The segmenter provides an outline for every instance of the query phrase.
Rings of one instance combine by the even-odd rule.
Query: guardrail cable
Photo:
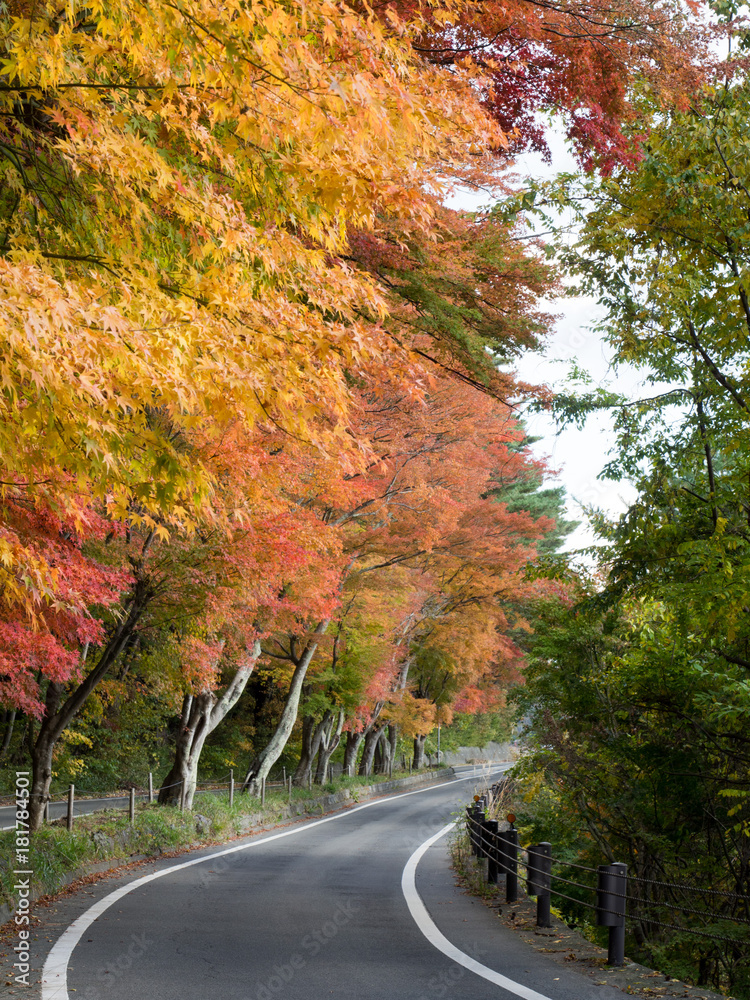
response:
[[[598,891],[597,886],[588,885],[556,874],[550,874],[549,891],[551,895],[597,912],[624,916],[626,920],[645,926],[665,929],[707,939],[718,943],[734,945],[745,939],[745,935],[736,938],[714,933],[710,930],[679,925],[641,913],[625,913],[603,908],[586,900],[572,897],[555,886],[561,882],[593,894]],[[512,868],[508,863],[503,841],[497,839],[497,834],[487,834],[481,818],[467,809],[466,818],[467,831],[475,844],[485,855],[489,853],[496,861],[498,874],[505,875],[512,871],[517,873],[518,867],[538,875],[538,868],[517,855],[512,860]],[[743,917],[712,912],[678,904],[615,891],[607,889],[607,897],[621,899],[631,911],[643,907],[652,910],[663,910],[695,917],[714,923],[728,922],[741,927],[750,927],[750,920]],[[717,889],[702,888],[693,885],[656,880],[627,874],[628,883],[719,897],[728,901],[750,902],[749,895]],[[551,864],[599,875],[599,869],[551,857]],[[527,852],[529,848],[518,845],[516,849]]]
[[[578,905],[581,905],[591,910],[596,910],[597,908],[595,905],[584,900],[580,900],[569,896],[553,888],[550,889],[551,894],[561,897]],[[610,912],[609,910],[604,912]]]
[[[573,880],[570,880],[558,875],[552,874],[552,879],[566,883],[566,884],[581,888],[586,890],[596,892],[596,887],[577,882]]]
[[[706,931],[681,926],[626,914],[626,919],[634,922],[675,930],[695,936],[704,937],[713,941],[737,945],[740,939],[716,935]]]
[[[685,891],[695,892],[702,894],[719,895],[727,898],[741,900],[746,902],[750,902],[750,895],[740,894],[726,890],[720,890],[708,888],[704,888],[678,883],[673,883],[648,879],[642,877],[629,875],[628,878],[635,882]]]
[[[594,874],[598,874],[598,869],[567,861],[563,861],[553,857],[551,860],[553,864],[559,864],[564,866],[571,867],[586,871]]]
[[[628,873],[628,880],[644,884],[708,895],[719,895],[729,899],[740,900],[750,903],[750,895],[736,893],[731,891],[700,887],[682,883],[676,883],[645,878]],[[559,859],[552,858],[552,863],[583,870],[594,874],[598,874],[598,869]]]

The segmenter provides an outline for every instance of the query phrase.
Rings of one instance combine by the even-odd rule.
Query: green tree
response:
[[[653,119],[637,170],[618,170],[606,179],[564,179],[555,192],[580,208],[581,234],[566,262],[605,308],[602,330],[618,363],[636,367],[649,387],[642,399],[628,399],[600,392],[556,402],[566,419],[583,419],[592,409],[605,407],[614,412],[618,438],[607,476],[632,479],[638,490],[637,500],[617,523],[597,523],[604,542],[600,585],[580,588],[572,602],[540,607],[541,624],[529,640],[530,664],[521,702],[529,719],[535,751],[530,766],[542,770],[569,818],[578,815],[591,858],[619,854],[639,877],[721,890],[746,896],[750,891],[750,631],[747,612],[750,605],[750,303],[750,176],[746,130],[750,106],[750,89],[740,74],[732,84],[705,91],[688,109]],[[745,900],[710,894],[690,896],[652,885],[648,891],[662,909],[634,901],[634,943],[651,962],[669,962],[675,972],[748,997],[750,978],[747,929],[729,918],[748,919]],[[657,926],[676,923],[726,939],[720,942]],[[669,905],[689,906],[707,916],[675,915]]]

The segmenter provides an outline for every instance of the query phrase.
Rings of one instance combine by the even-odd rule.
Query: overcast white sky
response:
[[[594,543],[595,538],[581,508],[593,505],[615,515],[624,511],[635,495],[634,489],[625,482],[615,483],[597,479],[615,439],[607,415],[592,416],[583,430],[571,428],[558,432],[553,420],[545,414],[531,414],[527,419],[529,433],[542,438],[533,448],[537,454],[549,457],[551,467],[558,470],[558,478],[554,482],[563,484],[569,497],[568,508],[570,517],[583,522],[568,541],[567,549],[578,549]],[[548,385],[554,390],[561,387],[573,361],[590,374],[594,382],[635,396],[639,393],[640,379],[635,371],[620,371],[616,377],[611,369],[606,347],[590,327],[602,313],[594,299],[586,297],[561,298],[549,304],[549,311],[559,316],[543,355],[529,353],[520,360],[517,370],[523,380]],[[522,176],[549,177],[558,172],[575,169],[575,163],[561,138],[553,134],[550,138],[552,165],[548,165],[537,155],[525,155],[516,161],[516,172]],[[486,202],[486,197],[478,198],[467,192],[459,192],[447,202],[455,208],[473,209]]]

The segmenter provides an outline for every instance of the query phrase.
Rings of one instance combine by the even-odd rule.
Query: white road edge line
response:
[[[86,930],[112,905],[137,888],[174,872],[220,857],[243,851],[276,840],[301,833],[320,825],[350,816],[359,811],[462,781],[477,779],[484,774],[480,771],[436,785],[371,801],[348,810],[243,844],[213,852],[169,867],[135,880],[115,890],[95,903],[67,927],[50,951],[42,969],[41,1000],[70,1000],[67,984],[68,964],[73,951]],[[529,1000],[548,1000],[535,993]],[[495,766],[486,772],[487,776],[501,769]]]
[[[402,891],[411,914],[418,928],[431,944],[454,962],[524,1000],[550,1000],[550,998],[508,978],[480,963],[451,943],[436,926],[422,900],[416,887],[416,871],[419,862],[428,849],[455,827],[455,821],[448,824],[422,844],[409,858],[402,874]]]

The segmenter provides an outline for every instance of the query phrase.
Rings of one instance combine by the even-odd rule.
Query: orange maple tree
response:
[[[508,541],[482,496],[492,462],[503,460],[502,439],[519,433],[502,402],[492,415],[467,391],[484,388],[499,401],[534,390],[497,371],[497,363],[536,341],[546,323],[535,302],[552,281],[535,253],[519,250],[513,229],[492,215],[480,218],[444,211],[439,198],[455,177],[487,177],[516,126],[498,104],[501,77],[519,76],[512,38],[523,37],[530,53],[560,51],[568,61],[557,87],[528,96],[527,108],[561,103],[573,113],[587,93],[613,123],[626,111],[621,92],[573,57],[601,40],[550,42],[550,35],[591,15],[610,25],[619,67],[657,49],[625,35],[619,10],[603,5],[542,9],[524,2],[476,6],[462,0],[381,6],[320,0],[302,3],[183,0],[166,5],[94,0],[82,8],[13,0],[0,13],[0,510],[0,692],[5,702],[44,716],[37,735],[35,806],[42,808],[55,740],[165,593],[185,587],[206,639],[185,645],[187,697],[211,699],[230,649],[245,663],[260,634],[283,636],[297,691],[353,574],[402,570],[414,592],[443,592],[452,564],[476,605],[501,570],[515,581],[522,544]],[[675,40],[634,7],[665,54]],[[206,538],[224,550],[221,565],[207,554]],[[476,56],[490,34],[495,48]]]
[[[297,776],[298,784],[306,783],[316,741],[337,716],[348,732],[349,759],[365,738],[365,771],[382,728],[409,716],[419,719],[420,736],[430,729],[437,703],[446,707],[453,698],[478,707],[476,693],[482,678],[519,653],[507,635],[512,623],[511,604],[529,590],[522,571],[534,554],[533,543],[553,527],[551,520],[509,510],[491,494],[494,474],[502,468],[506,483],[526,474],[534,463],[518,443],[524,436],[511,408],[467,384],[433,376],[423,396],[408,398],[382,386],[362,394],[354,428],[380,450],[367,470],[343,474],[335,463],[318,462],[308,470],[299,503],[318,516],[322,530],[339,536],[343,554],[340,586],[342,611],[323,619],[307,614],[307,633],[300,620],[297,634],[304,638],[315,623],[312,645],[301,644],[299,655],[293,649],[294,632],[274,637],[265,648],[274,660],[289,660],[294,674],[278,673],[289,685],[283,721],[270,744],[257,755],[249,770],[248,785],[261,781],[283,749],[301,700],[305,720],[303,757]],[[410,668],[421,650],[445,647],[453,649],[452,682],[438,698],[423,684],[411,693]],[[320,641],[323,625],[332,625],[332,639]],[[302,652],[313,649],[304,663]]]

